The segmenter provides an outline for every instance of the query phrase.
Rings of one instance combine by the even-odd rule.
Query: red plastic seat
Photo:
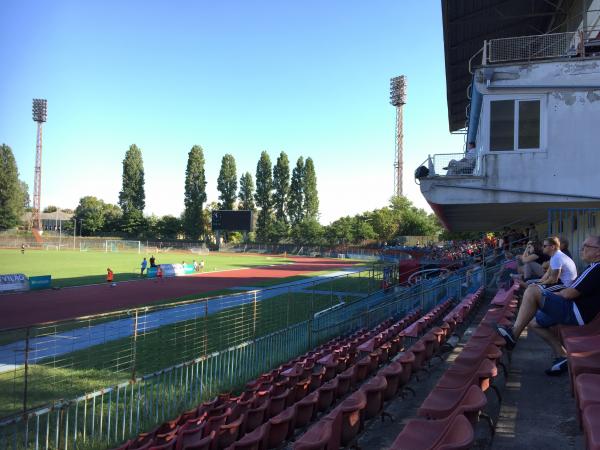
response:
[[[337,389],[338,383],[337,377],[335,379],[326,383],[319,388],[317,392],[319,393],[318,406],[318,410],[322,412],[327,410],[332,405],[335,398],[335,393]]]
[[[466,384],[478,384],[484,392],[489,386],[489,380],[497,375],[497,366],[490,360],[484,357],[478,366],[452,366],[447,370],[444,373],[437,383],[436,387],[446,389],[457,389],[462,387]]]
[[[328,418],[324,418],[313,426],[299,439],[293,444],[293,450],[327,450],[332,439],[332,430],[333,420]]]
[[[412,353],[413,353],[415,357],[414,361],[412,365],[412,369],[414,373],[422,369],[423,365],[426,360],[426,356],[427,348],[423,340],[418,340],[410,349]]]
[[[322,384],[324,376],[326,369],[323,367],[311,375],[310,388],[309,388],[311,392],[312,392],[319,388]]]
[[[219,430],[216,433],[214,440],[213,447],[219,450],[224,449],[228,447],[236,441],[237,441],[241,434],[242,427],[245,419],[244,414],[234,421],[221,426]]]
[[[313,392],[303,399],[301,400],[295,405],[296,409],[295,427],[299,428],[307,426],[312,420],[316,413],[319,394],[318,392]]]
[[[270,426],[267,435],[267,443],[266,448],[271,449],[280,447],[283,443],[293,435],[295,414],[295,407],[291,406],[278,415],[270,419],[269,422]]]
[[[586,437],[587,450],[600,450],[600,404],[588,405],[583,411],[582,422]]]
[[[265,448],[266,442],[267,434],[269,430],[270,424],[267,422],[252,432],[246,434],[239,440],[227,449],[230,450],[261,450]]]
[[[184,443],[181,448],[181,450],[211,450],[216,433],[217,432],[213,431],[207,436],[203,438],[188,442]]]
[[[474,437],[473,429],[470,423],[466,417],[460,414],[456,414],[440,420],[432,420],[414,419],[409,421],[390,447],[390,450],[429,450],[433,449],[444,450],[456,450],[469,449],[473,443]]]
[[[600,314],[598,314],[592,321],[585,325],[581,326],[560,326],[559,328],[562,339],[564,340],[571,337],[587,336],[600,335]]]
[[[148,447],[148,450],[173,450],[175,447],[176,441],[176,437],[175,437],[163,444],[156,445],[152,445]]]
[[[403,354],[399,357],[397,361],[402,365],[402,374],[400,380],[402,386],[408,383],[413,372],[413,366],[415,362],[416,357],[412,351],[408,351]]]
[[[401,386],[401,378],[403,370],[402,365],[396,361],[383,368],[377,374],[385,377],[387,384],[385,391],[383,392],[384,400],[389,400],[396,396]]]
[[[366,379],[368,375],[371,362],[370,363],[370,358],[367,354],[366,356],[360,359],[356,364],[357,369],[356,370],[356,379],[359,383],[360,382]]]
[[[454,412],[458,411],[464,402],[469,405],[475,396],[477,391],[482,392],[479,387],[470,385],[457,389],[448,389],[434,388],[423,402],[417,413],[419,416],[431,419],[441,419],[449,416]],[[479,404],[479,400],[481,397],[477,395],[478,399],[475,403]]]
[[[334,412],[338,413],[341,421],[340,430],[340,438],[341,446],[347,447],[351,445],[355,440],[362,426],[362,411],[367,407],[367,400],[363,391],[359,390],[350,396],[339,405]]]
[[[287,407],[288,403],[288,398],[293,394],[290,389],[286,389],[281,395],[273,396],[270,399],[268,411],[268,418],[273,417],[280,413]]]
[[[298,401],[305,397],[310,391],[310,379],[309,379],[299,381],[295,384],[294,393],[293,397],[289,401],[287,406]]]
[[[246,419],[244,425],[244,432],[248,433],[253,431],[265,422],[266,417],[269,404],[269,402],[267,402],[257,408],[249,409],[246,414]]]
[[[577,376],[575,380],[575,391],[578,407],[581,413],[588,406],[594,404],[600,404],[600,374],[584,373]]]
[[[592,352],[600,349],[600,334],[596,335],[588,336],[575,336],[564,339],[563,343],[568,353],[585,352]]]
[[[385,376],[375,376],[360,388],[365,394],[367,403],[365,409],[365,419],[369,419],[382,413],[384,405],[384,393],[387,387],[387,382]]]

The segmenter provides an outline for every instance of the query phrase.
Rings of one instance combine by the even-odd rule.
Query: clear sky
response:
[[[238,175],[247,170],[254,175],[261,150],[268,150],[274,162],[281,149],[287,152],[293,165],[299,155],[313,157],[317,171],[322,224],[342,216],[384,206],[393,192],[394,109],[389,103],[389,78],[404,73],[408,80],[408,98],[405,110],[405,194],[419,206],[426,205],[412,177],[415,168],[430,154],[462,152],[463,137],[448,134],[441,11],[439,0],[408,1],[390,0],[229,1],[1,0],[0,9],[0,141],[13,147],[21,176],[33,192],[36,126],[31,117],[31,99],[48,98],[48,121],[44,126],[42,204],[74,208],[83,195],[93,195],[116,204],[121,184],[122,158],[132,142],[142,149],[146,178],[146,213],[179,215],[183,209],[184,173],[189,149],[197,143],[205,150],[208,201],[217,201],[216,181],[223,153],[232,153],[237,160]]]

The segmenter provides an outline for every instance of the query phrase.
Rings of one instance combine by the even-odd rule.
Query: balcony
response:
[[[480,177],[482,173],[481,166],[481,157],[479,156],[473,159],[466,158],[464,153],[447,153],[439,154],[429,155],[427,159],[420,165],[428,168],[428,173],[423,175],[415,174],[415,178],[420,178],[440,176],[447,177]]]

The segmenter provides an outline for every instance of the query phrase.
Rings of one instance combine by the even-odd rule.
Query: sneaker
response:
[[[568,368],[567,359],[564,357],[558,357],[560,358],[555,358],[553,362],[551,367],[545,370],[545,373],[550,376],[557,376],[567,372]]]
[[[506,348],[509,350],[513,350],[516,345],[516,340],[513,335],[512,330],[512,328],[500,325],[496,325],[496,329],[499,335],[505,339],[506,343]]]

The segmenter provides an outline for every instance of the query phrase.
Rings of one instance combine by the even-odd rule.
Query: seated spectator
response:
[[[565,238],[561,237],[560,240],[561,247],[560,248],[562,252],[570,258],[572,259],[572,256],[569,250],[569,241]]]
[[[558,237],[550,237],[544,240],[543,253],[550,258],[548,269],[540,279],[534,280],[530,280],[529,283],[534,283],[543,286],[544,289],[556,292],[570,286],[577,276],[577,270],[574,261],[560,250],[560,242]],[[526,285],[521,286],[526,288]]]
[[[472,174],[476,164],[476,160],[477,154],[476,146],[474,142],[469,142],[468,147],[465,153],[465,157],[458,161],[452,159],[447,166],[442,169],[447,170],[447,175],[453,175]]]
[[[558,292],[553,292],[544,289],[537,285],[531,285],[526,290],[513,327],[496,326],[498,333],[506,340],[508,350],[514,348],[521,334],[526,326],[530,325],[530,330],[542,337],[555,353],[555,358],[550,368],[545,371],[547,375],[558,375],[567,372],[567,363],[565,350],[562,346],[557,332],[556,325],[583,325],[593,320],[600,311],[600,236],[590,236],[585,240],[581,250],[581,258],[590,264],[568,287]]]
[[[524,280],[539,279],[544,275],[544,269],[542,268],[542,264],[550,259],[547,255],[543,253],[542,248],[538,243],[529,241],[523,254],[517,256],[517,260],[520,264],[517,272],[523,276]]]

